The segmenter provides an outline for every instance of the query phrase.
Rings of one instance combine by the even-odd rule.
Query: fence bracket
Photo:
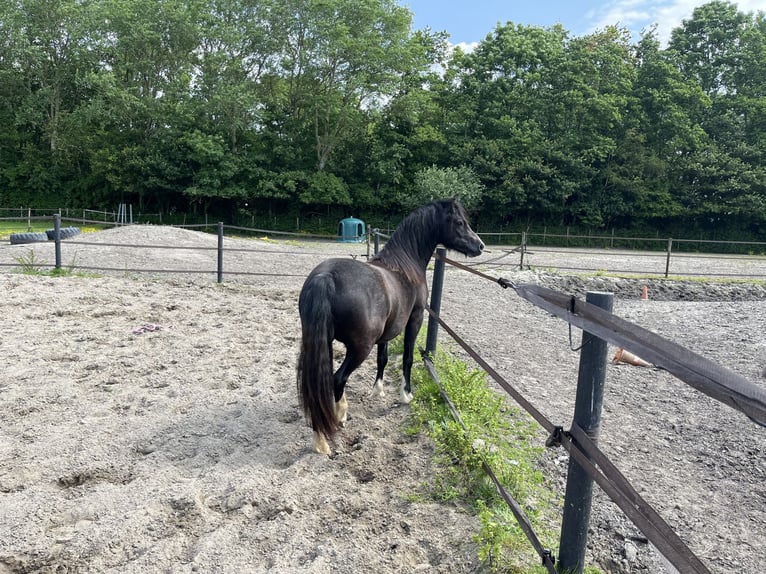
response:
[[[548,437],[545,442],[545,446],[549,448],[562,446],[562,437],[565,433],[562,426],[555,426],[553,430]]]

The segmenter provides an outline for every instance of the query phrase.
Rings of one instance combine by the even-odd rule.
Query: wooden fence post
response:
[[[570,458],[569,463],[561,531],[558,568],[559,572],[578,574],[583,573],[591,506],[593,481],[583,469]],[[596,443],[600,425],[607,357],[607,342],[587,332],[583,331],[573,423],[583,429]],[[587,292],[586,301],[611,313],[613,306],[613,293]]]
[[[447,254],[446,249],[441,247],[436,250],[438,256],[435,263],[431,293],[431,298],[430,307],[437,316],[439,315],[443,288],[445,269],[445,262],[443,259]],[[433,359],[436,349],[439,322],[435,317],[429,316],[427,328],[426,347],[426,353]]]

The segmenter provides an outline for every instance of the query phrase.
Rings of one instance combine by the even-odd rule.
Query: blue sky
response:
[[[452,44],[469,45],[480,41],[495,28],[496,24],[511,21],[518,24],[548,26],[560,23],[574,36],[586,34],[610,24],[618,24],[631,30],[637,38],[642,29],[657,22],[659,39],[664,43],[669,36],[671,30],[692,15],[694,7],[704,4],[706,0],[475,0],[400,0],[400,4],[409,7],[414,14],[414,28],[419,29],[427,26],[436,31],[446,30],[450,35]],[[766,0],[740,0],[735,3],[742,12],[766,11]]]

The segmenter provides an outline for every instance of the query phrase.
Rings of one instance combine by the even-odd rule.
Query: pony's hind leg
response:
[[[336,419],[340,426],[345,426],[348,416],[348,404],[345,392],[345,386],[348,379],[351,374],[363,361],[366,357],[366,353],[360,353],[358,349],[347,346],[347,353],[341,365],[334,375],[334,383],[335,409]]]
[[[336,418],[340,426],[344,426],[347,420],[348,412],[348,403],[344,392],[340,400],[336,402]]]
[[[316,453],[330,455],[332,451],[326,438],[321,432],[313,431],[313,448]],[[339,401],[336,402],[335,409],[336,420],[341,427],[344,426],[347,419],[348,407],[348,403],[344,392]]]
[[[313,433],[313,448],[315,452],[320,454],[331,455],[331,450],[326,438],[322,433],[315,431]]]
[[[382,342],[378,344],[377,363],[377,370],[376,379],[372,389],[372,395],[376,397],[382,397],[386,395],[383,386],[383,374],[388,361],[388,342]]]
[[[331,449],[326,437],[321,432],[313,431],[313,448],[316,453],[320,454],[331,455]],[[345,393],[344,392],[340,400],[336,402],[335,407],[336,420],[341,427],[344,426],[347,419],[348,405]]]

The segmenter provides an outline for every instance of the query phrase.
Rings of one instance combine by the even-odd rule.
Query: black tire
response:
[[[63,229],[67,230],[66,231],[66,236],[62,236],[62,238],[68,239],[69,238],[74,237],[80,234],[81,233],[80,228],[76,227],[67,227]]]
[[[79,227],[64,227],[60,229],[60,236],[62,240],[71,238],[81,233]],[[55,240],[55,229],[47,229],[46,232],[47,238],[50,240]]]
[[[40,233],[33,233],[14,233],[10,234],[10,244],[24,244],[40,242],[48,242],[48,237],[46,233],[38,232]]]

